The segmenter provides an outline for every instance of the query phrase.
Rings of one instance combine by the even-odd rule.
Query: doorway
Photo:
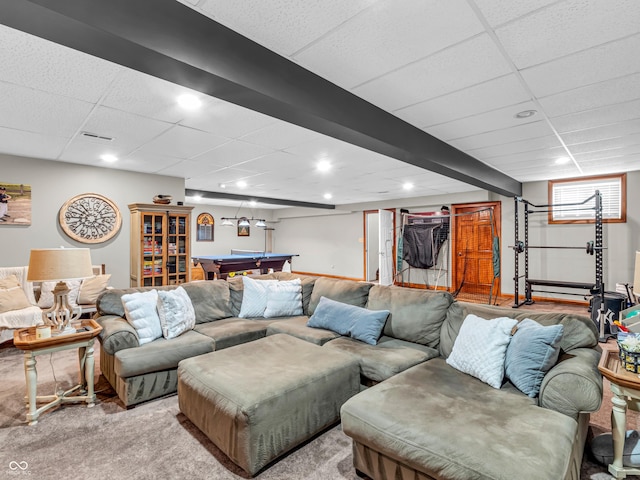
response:
[[[481,202],[470,204],[456,204],[452,205],[453,226],[452,231],[452,284],[453,293],[460,299],[487,303],[498,298],[501,292],[500,286],[501,202]]]
[[[364,235],[363,239],[364,253],[364,281],[378,282],[381,279],[380,274],[383,269],[381,265],[381,255],[385,258],[390,258],[393,270],[395,255],[395,209],[384,209],[391,215],[387,218],[381,220],[379,210],[368,210],[363,212],[364,220]],[[381,247],[380,241],[381,237],[387,239]],[[391,277],[392,283],[395,276],[393,271]]]

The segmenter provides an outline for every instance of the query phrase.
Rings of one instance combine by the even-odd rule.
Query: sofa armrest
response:
[[[124,318],[114,315],[105,315],[97,318],[96,320],[103,328],[98,337],[102,347],[108,354],[113,355],[118,351],[139,346],[139,338],[135,329]]]
[[[597,367],[601,354],[600,349],[584,348],[577,348],[561,356],[559,362],[544,376],[539,395],[539,406],[551,409],[575,418],[582,412],[593,412],[599,409],[602,401],[603,391],[603,382],[602,377]]]

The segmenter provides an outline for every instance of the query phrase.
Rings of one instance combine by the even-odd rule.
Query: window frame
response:
[[[583,219],[565,219],[557,220],[553,219],[553,189],[556,184],[567,183],[575,183],[587,181],[594,181],[610,179],[620,179],[620,205],[621,207],[620,218],[602,218],[602,223],[626,223],[626,201],[627,197],[626,182],[627,173],[600,175],[585,177],[569,178],[557,180],[548,180],[548,204],[550,205],[548,213],[548,224],[591,224],[595,223],[595,218]]]

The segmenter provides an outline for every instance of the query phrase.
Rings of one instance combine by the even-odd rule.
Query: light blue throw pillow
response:
[[[329,299],[325,297],[321,297],[313,315],[309,318],[307,326],[317,328],[321,328],[330,330],[342,335],[348,336],[371,345],[376,345],[390,311],[386,310],[372,310],[342,303]]]
[[[563,325],[544,326],[531,319],[524,319],[517,326],[517,331],[513,336],[507,350],[505,360],[505,374],[514,386],[530,397],[534,397],[538,395],[543,378],[548,371],[557,361],[560,349],[559,345],[563,335]]]

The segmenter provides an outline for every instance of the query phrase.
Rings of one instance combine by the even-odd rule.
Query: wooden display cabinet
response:
[[[190,281],[190,218],[193,207],[156,204],[130,204],[131,224],[130,287],[158,286],[180,284]]]

